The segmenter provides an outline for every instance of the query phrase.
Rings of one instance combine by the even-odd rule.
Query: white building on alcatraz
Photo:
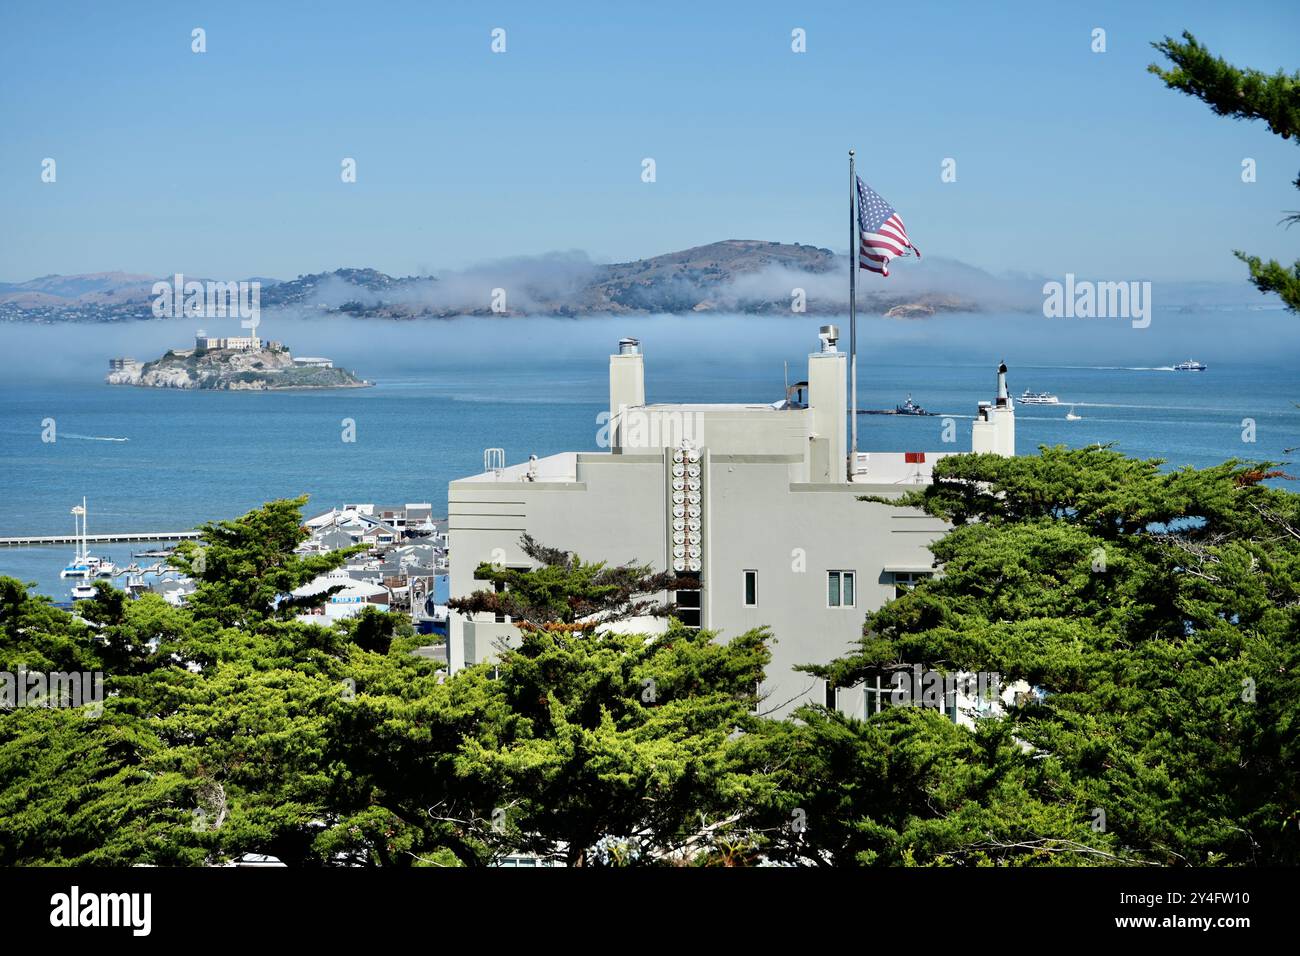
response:
[[[610,361],[608,451],[565,453],[506,467],[501,453],[483,473],[449,483],[450,595],[465,596],[485,585],[473,577],[480,562],[530,567],[518,541],[525,531],[548,546],[577,553],[585,560],[634,561],[698,578],[696,586],[673,593],[685,623],[719,631],[721,639],[766,624],[775,637],[760,710],[780,716],[803,702],[827,703],[861,717],[867,704],[863,688],[827,688],[821,680],[793,670],[799,664],[826,663],[851,651],[861,635],[865,616],[894,596],[896,586],[935,572],[928,545],[946,530],[945,523],[915,510],[856,500],[863,495],[894,497],[931,480],[933,463],[948,452],[860,453],[848,469],[846,354],[837,350],[835,326],[822,328],[820,349],[809,356],[807,381],[791,386],[785,399],[772,404],[645,404],[643,357],[636,339],[624,339]],[[452,614],[448,659],[452,671],[490,658],[498,646],[518,636],[508,619]],[[972,450],[1014,455],[1014,411],[1001,366],[995,401],[980,403],[972,434]]]

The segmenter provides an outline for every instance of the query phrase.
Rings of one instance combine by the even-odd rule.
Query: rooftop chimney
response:
[[[997,391],[994,403],[982,401],[978,404],[976,419],[972,427],[972,451],[976,453],[990,453],[1011,457],[1015,455],[1015,415],[1014,404],[1009,395],[1006,380],[1007,367],[1004,362],[999,364],[997,374]]]
[[[809,355],[808,370],[808,425],[809,429],[808,476],[806,480],[812,483],[833,483],[846,480],[844,465],[847,448],[848,397],[846,379],[847,355],[836,348],[838,329],[833,324],[821,327],[819,334],[821,349]]]
[[[620,414],[626,409],[645,406],[644,367],[639,340],[630,337],[621,339],[618,344],[618,352],[610,356],[610,403],[609,407],[611,447],[616,450],[623,446],[623,422]]]
[[[837,352],[836,346],[839,335],[837,326],[832,324],[821,326],[819,333],[819,337],[821,344],[820,352]]]

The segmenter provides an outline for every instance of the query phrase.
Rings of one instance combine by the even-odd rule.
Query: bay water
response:
[[[564,451],[595,450],[608,400],[608,357],[624,335],[642,340],[649,402],[774,402],[784,397],[785,383],[804,380],[821,323],[836,320],[847,351],[847,321],[806,316],[763,317],[707,314],[693,316],[426,320],[405,322],[264,315],[261,335],[283,341],[298,355],[324,355],[377,384],[369,389],[268,392],[187,391],[108,386],[102,382],[110,357],[128,355],[144,360],[192,344],[196,323],[174,320],[119,324],[3,325],[0,332],[6,371],[0,386],[0,535],[72,533],[71,507],[88,498],[91,532],[172,531],[238,515],[270,499],[310,494],[307,514],[347,502],[432,502],[435,514],[445,514],[449,480],[482,471],[485,448],[503,447],[510,463]],[[862,451],[967,451],[977,401],[992,399],[996,366],[1006,360],[1013,395],[1027,389],[1056,393],[1060,406],[1017,406],[1018,451],[1026,455],[1041,445],[1111,443],[1127,454],[1200,467],[1234,458],[1287,462],[1300,439],[1300,319],[1278,310],[1159,313],[1145,330],[1122,320],[1053,320],[1034,315],[954,315],[911,320],[859,319],[859,408],[890,409],[908,396],[940,417],[860,416],[859,441]],[[63,600],[70,584],[57,576],[74,549],[69,546],[0,549],[0,570]],[[121,565],[149,545],[110,545],[91,548]],[[1172,366],[1191,357],[1209,365],[1206,372],[1176,372]],[[956,444],[942,442],[945,416],[957,423]],[[1082,420],[1066,421],[1071,405]]]

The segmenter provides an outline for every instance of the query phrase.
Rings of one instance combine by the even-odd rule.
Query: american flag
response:
[[[878,194],[857,176],[859,241],[859,267],[885,276],[889,275],[888,263],[892,258],[906,255],[909,248],[919,259],[921,254],[908,237],[904,224],[894,209]]]

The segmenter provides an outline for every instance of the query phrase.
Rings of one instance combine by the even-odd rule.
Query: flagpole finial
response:
[[[855,150],[851,148],[850,150],[849,148],[849,154],[851,157],[855,155]]]

